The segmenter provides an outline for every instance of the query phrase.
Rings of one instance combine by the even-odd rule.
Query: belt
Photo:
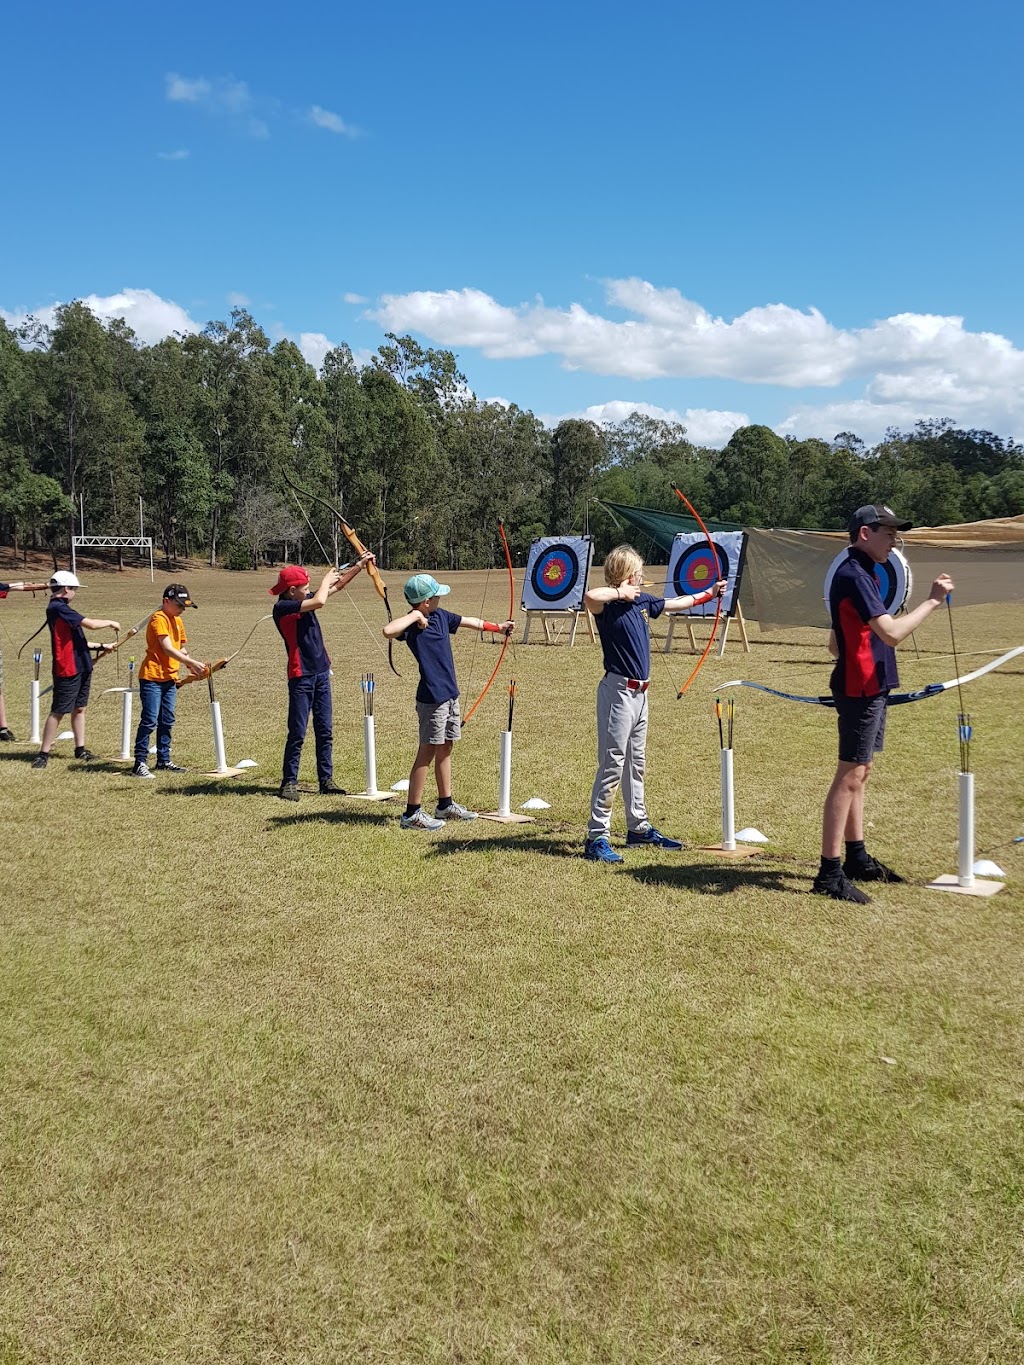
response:
[[[650,680],[639,680],[625,677],[621,675],[609,674],[605,675],[620,678],[627,690],[645,693],[648,689],[650,685]]]

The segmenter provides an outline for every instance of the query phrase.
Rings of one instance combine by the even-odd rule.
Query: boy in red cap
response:
[[[273,609],[274,622],[286,645],[289,698],[287,738],[284,751],[282,781],[278,794],[281,799],[299,801],[298,776],[301,752],[312,713],[320,794],[346,794],[333,780],[332,705],[330,678],[331,661],[326,651],[316,614],[325,604],[328,598],[346,587],[367,564],[376,562],[372,552],[366,551],[353,566],[328,570],[315,593],[309,593],[309,573],[301,566],[285,565],[269,593],[279,598]]]

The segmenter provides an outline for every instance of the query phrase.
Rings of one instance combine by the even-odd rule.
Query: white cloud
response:
[[[110,296],[87,295],[80,300],[98,317],[105,321],[123,317],[143,344],[152,344],[174,333],[194,333],[201,330],[201,325],[196,323],[185,309],[172,301],[164,299],[149,289],[127,289]],[[53,326],[58,303],[31,311],[32,315],[40,322],[48,326]],[[13,327],[21,325],[29,315],[28,311],[13,313],[0,309],[0,315]]]
[[[179,149],[167,152],[157,152],[158,159],[173,162],[182,161],[189,158],[190,154],[189,149]]]
[[[578,411],[556,415],[542,415],[541,419],[547,427],[553,427],[563,420],[574,418],[589,420],[603,426],[617,424],[626,420],[634,412],[663,421],[683,425],[686,429],[687,439],[696,445],[718,448],[725,445],[736,429],[751,422],[746,413],[696,408],[688,408],[682,411],[668,409],[648,403],[623,400],[610,400]]]
[[[352,305],[361,305],[368,302],[367,298],[357,293],[347,292],[342,296],[344,303]]]
[[[335,343],[331,342],[327,336],[321,333],[301,332],[297,344],[299,349],[306,361],[319,370],[328,352],[334,348]]]
[[[226,295],[226,300],[229,306],[233,308],[237,307],[246,308],[250,306],[251,300],[245,293],[237,291],[231,291]]]
[[[192,104],[209,114],[228,118],[241,130],[254,138],[267,138],[270,130],[263,118],[256,115],[256,102],[246,83],[231,76],[223,76],[210,79],[203,77],[185,77],[175,73],[168,73],[165,78],[165,91],[167,99],[172,102]]]
[[[315,126],[333,133],[353,138],[359,136],[359,130],[352,125],[348,124],[337,114],[325,109],[318,105],[312,105],[307,114],[308,121]]]
[[[578,304],[552,309],[539,300],[509,308],[475,288],[384,296],[370,315],[388,331],[411,332],[452,348],[475,347],[491,360],[556,355],[565,368],[638,381],[657,378],[711,378],[787,388],[827,388],[862,381],[864,394],[855,401],[797,409],[782,426],[787,430],[831,420],[830,413],[859,415],[859,433],[871,426],[881,433],[888,422],[935,415],[1017,434],[1024,429],[1024,352],[1000,334],[968,331],[961,317],[901,313],[855,329],[837,328],[815,308],[804,311],[776,303],[755,307],[730,320],[714,316],[675,289],[661,289],[635,278],[605,282],[608,313],[626,312],[627,317],[597,315]]]

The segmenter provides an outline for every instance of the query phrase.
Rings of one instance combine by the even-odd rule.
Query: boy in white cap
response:
[[[472,820],[478,815],[453,800],[451,760],[453,744],[461,737],[461,719],[451,637],[462,625],[474,630],[511,634],[515,621],[509,620],[499,624],[453,613],[439,606],[440,598],[449,594],[450,586],[438,583],[433,576],[421,572],[406,582],[403,593],[412,610],[385,626],[383,633],[387,639],[403,639],[419,665],[420,679],[416,695],[416,709],[419,720],[419,744],[410,775],[406,810],[401,819],[402,828],[439,830],[447,819]],[[433,763],[439,799],[432,819],[421,807],[428,771]]]
[[[95,757],[85,746],[85,713],[89,698],[93,661],[84,630],[121,629],[116,620],[84,617],[70,605],[80,586],[77,576],[69,571],[57,571],[49,581],[51,596],[46,612],[46,623],[50,631],[52,652],[52,708],[44,724],[40,751],[30,766],[38,771],[46,768],[51,748],[63,716],[70,712],[76,759],[88,761]]]

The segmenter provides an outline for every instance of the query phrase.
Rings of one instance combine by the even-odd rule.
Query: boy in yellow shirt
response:
[[[139,689],[141,716],[135,739],[133,777],[151,780],[153,776],[147,763],[150,734],[157,728],[157,756],[156,771],[183,772],[184,768],[171,761],[171,733],[175,718],[176,686],[180,665],[184,664],[195,677],[205,677],[208,666],[192,659],[186,648],[187,639],[182,614],[186,607],[196,608],[184,584],[174,583],[165,588],[161,609],[152,614],[146,629],[146,655],[139,671]]]

